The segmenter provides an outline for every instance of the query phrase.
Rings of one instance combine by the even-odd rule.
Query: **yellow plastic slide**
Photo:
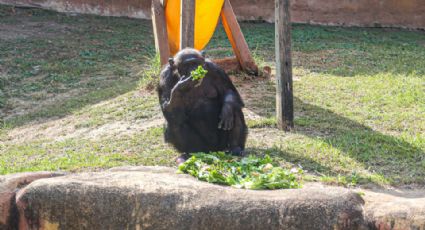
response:
[[[211,38],[216,28],[224,0],[196,0],[195,15],[194,45],[196,49],[201,50],[205,47]],[[178,52],[179,48],[180,38],[180,0],[167,0],[166,8],[165,10],[169,44],[171,55],[173,55]]]

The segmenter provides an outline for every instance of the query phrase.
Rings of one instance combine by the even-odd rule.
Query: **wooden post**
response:
[[[241,67],[236,57],[229,57],[225,58],[215,59],[212,61],[227,73],[232,73],[239,72],[241,71]]]
[[[180,49],[182,49],[188,47],[193,48],[194,46],[194,27],[195,21],[194,23],[195,11],[195,0],[181,0],[180,22]]]
[[[166,4],[164,0],[161,4],[161,0],[152,0],[152,4],[151,8],[152,12],[152,20],[154,33],[155,41],[156,52],[159,53],[160,57],[161,65],[164,65],[168,63],[168,60],[170,56],[170,51],[168,41],[168,37],[167,28],[164,9],[165,6],[162,4]]]
[[[283,130],[290,131],[294,126],[293,95],[292,70],[291,51],[291,38],[290,5],[289,0],[275,0],[275,40],[276,62],[276,81],[277,85],[276,96],[276,110],[278,127]]]
[[[255,62],[251,54],[248,46],[237,21],[236,15],[235,15],[229,0],[225,0],[221,13],[222,22],[226,33],[231,43],[234,53],[240,64],[243,70],[248,73],[256,75],[258,74],[258,68],[255,64]]]

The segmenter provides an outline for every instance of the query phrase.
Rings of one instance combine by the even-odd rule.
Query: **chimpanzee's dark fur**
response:
[[[242,111],[243,102],[235,87],[226,73],[216,65],[204,57],[199,51],[192,49],[184,49],[176,54],[163,69],[160,76],[160,82],[158,88],[158,94],[161,107],[164,116],[166,120],[165,141],[170,143],[179,151],[185,153],[220,151],[229,151],[237,155],[242,154],[244,149],[247,135],[247,128]],[[198,67],[201,64],[208,72],[202,81],[195,81],[191,79],[190,72]]]

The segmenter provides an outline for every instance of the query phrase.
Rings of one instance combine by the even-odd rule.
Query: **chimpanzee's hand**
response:
[[[220,121],[217,128],[225,130],[229,130],[233,129],[234,122],[233,109],[231,105],[227,104],[225,104],[222,109],[222,111],[220,117]]]
[[[196,83],[196,81],[191,81],[193,80],[189,77],[185,77],[183,76],[174,86],[171,91],[171,94],[169,100],[165,101],[161,106],[163,110],[165,110],[169,111],[176,108],[176,107],[180,107],[184,103],[186,95],[184,94],[188,91],[193,88]]]
[[[195,86],[197,82],[197,81],[192,80],[190,76],[189,77],[183,76],[174,87],[173,90],[174,91],[184,92],[189,90]]]

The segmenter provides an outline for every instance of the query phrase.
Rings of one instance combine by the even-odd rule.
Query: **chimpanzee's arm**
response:
[[[233,128],[234,124],[234,118],[235,110],[242,110],[240,109],[244,106],[239,102],[241,102],[239,96],[236,92],[231,89],[227,89],[224,95],[224,97],[223,104],[220,116],[220,120],[218,128],[220,128],[224,130],[230,130]]]
[[[194,83],[189,77],[182,77],[179,81],[179,78],[177,74],[173,72],[171,67],[168,64],[161,73],[160,78],[160,82],[158,88],[158,92],[161,109],[167,121],[173,121],[173,123],[177,123],[184,122],[186,118],[185,109],[185,91],[191,88]]]
[[[172,89],[178,81],[177,77],[173,75],[173,73],[172,69],[168,63],[161,72],[160,75],[160,79],[158,87],[157,86],[159,100],[162,111],[165,108],[163,107],[164,103],[169,101],[171,96],[171,91]]]
[[[171,90],[170,94],[169,95],[169,99],[164,100],[164,101],[161,105],[164,111],[170,111],[178,107],[182,106],[185,100],[186,95],[184,94],[196,83],[189,77],[183,77],[182,79],[177,82]]]

